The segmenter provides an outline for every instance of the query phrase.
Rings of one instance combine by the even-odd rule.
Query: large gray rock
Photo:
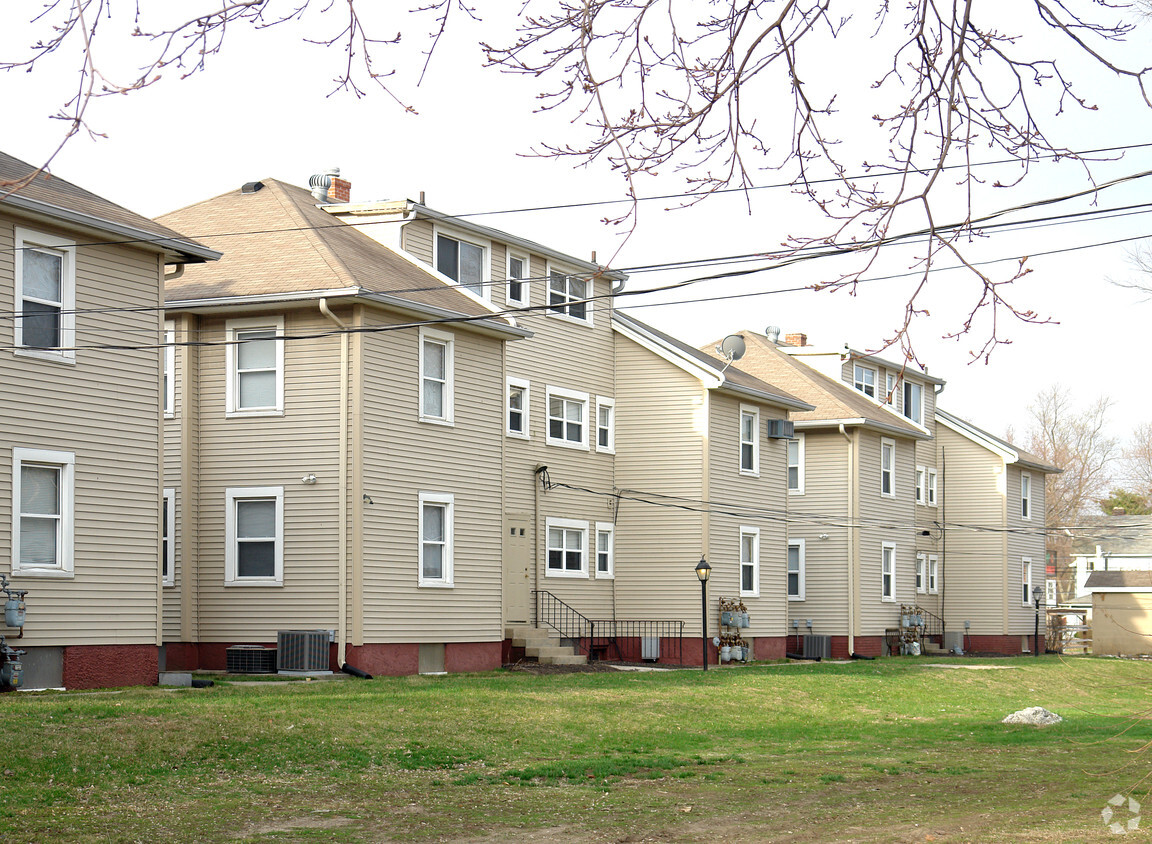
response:
[[[1064,719],[1060,716],[1041,707],[1029,707],[1006,716],[1001,722],[1005,724],[1020,724],[1041,727],[1049,726],[1060,722]]]

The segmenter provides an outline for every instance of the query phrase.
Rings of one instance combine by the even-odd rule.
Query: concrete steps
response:
[[[534,660],[542,664],[568,665],[573,664],[584,664],[588,661],[586,655],[578,654],[572,646],[562,644],[559,633],[551,628],[540,628],[528,625],[514,625],[507,628],[504,635],[511,640],[512,648],[524,648],[526,659]]]

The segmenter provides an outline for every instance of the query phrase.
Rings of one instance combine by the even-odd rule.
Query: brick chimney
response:
[[[807,335],[803,333],[790,333],[785,335],[784,341],[786,345],[798,347],[802,347],[807,345]]]
[[[329,201],[334,203],[338,202],[345,203],[350,201],[350,196],[351,182],[337,177],[333,177],[328,190],[328,197]]]
[[[333,203],[350,201],[350,182],[340,178],[340,169],[334,166],[323,173],[312,175],[309,180],[309,187],[313,196],[317,201]]]

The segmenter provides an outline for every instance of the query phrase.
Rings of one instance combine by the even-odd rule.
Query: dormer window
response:
[[[549,287],[548,302],[550,312],[554,315],[562,315],[580,321],[590,322],[590,307],[587,301],[590,288],[589,280],[569,275],[554,270],[549,273]]]
[[[923,418],[923,385],[905,380],[903,391],[903,415],[916,424],[922,424]]]
[[[854,388],[872,398],[876,398],[876,392],[877,370],[858,364],[854,365]]]
[[[476,295],[483,298],[487,298],[484,274],[485,250],[483,246],[444,235],[439,233],[436,238],[436,270]]]

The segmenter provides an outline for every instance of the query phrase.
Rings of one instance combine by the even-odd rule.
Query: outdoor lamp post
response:
[[[1032,588],[1032,594],[1034,599],[1035,609],[1034,642],[1034,649],[1036,658],[1041,654],[1038,646],[1038,629],[1040,601],[1044,594],[1043,588],[1037,585]]]
[[[694,569],[701,585],[702,621],[703,670],[707,670],[708,663],[707,650],[707,600],[706,596],[707,584],[711,571],[711,567],[707,562],[703,555]]]

